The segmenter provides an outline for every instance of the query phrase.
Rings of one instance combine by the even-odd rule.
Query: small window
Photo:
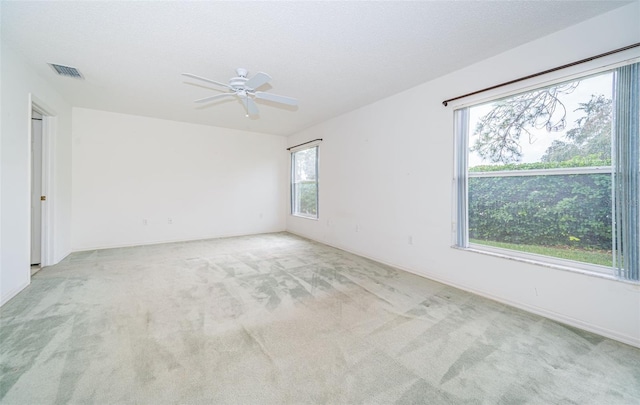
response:
[[[292,167],[291,178],[291,211],[292,215],[316,219],[318,218],[318,146],[296,151],[291,153],[291,163]]]
[[[638,94],[638,64],[577,80],[537,89],[484,104],[480,104],[456,110],[457,158],[456,162],[457,196],[456,219],[456,245],[463,247],[618,276],[625,279],[638,280],[638,150],[637,106]]]

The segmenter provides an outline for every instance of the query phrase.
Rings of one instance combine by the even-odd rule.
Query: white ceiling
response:
[[[419,84],[628,3],[624,1],[410,1],[392,2],[348,1],[291,2],[133,1],[84,2],[74,1],[1,1],[1,32],[5,40],[17,51],[74,106],[275,134],[287,135]],[[261,103],[259,119],[246,118],[239,102],[232,100],[204,105],[193,104],[193,100],[218,93],[218,88],[184,78],[179,74],[187,72],[224,82],[233,76],[237,67],[246,67],[252,73],[263,70],[274,78],[264,91],[299,98],[298,109]],[[47,66],[48,62],[76,67],[85,75],[84,81],[58,76]]]

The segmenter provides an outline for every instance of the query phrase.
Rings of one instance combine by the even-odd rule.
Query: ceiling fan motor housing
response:
[[[245,88],[244,87],[244,86],[248,79],[245,77],[234,77],[229,81],[229,85],[233,88],[237,90]]]
[[[242,89],[244,89],[244,86],[248,79],[247,80],[248,70],[245,68],[238,68],[236,69],[237,77],[232,78],[229,82],[229,85],[232,87],[237,90]]]

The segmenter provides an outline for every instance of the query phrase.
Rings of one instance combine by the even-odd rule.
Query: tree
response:
[[[530,129],[545,129],[550,132],[563,130],[566,125],[566,108],[559,98],[561,95],[573,92],[580,82],[576,81],[571,83],[525,93],[500,101],[491,111],[481,118],[475,129],[474,135],[478,136],[471,150],[478,153],[483,159],[496,163],[506,164],[520,161],[522,157],[522,152],[520,144],[523,135],[527,136],[530,143],[534,141],[534,136]]]
[[[295,157],[294,162],[295,166],[296,180],[302,180],[300,181],[311,180],[315,180],[316,174],[316,148],[310,148],[295,153]]]
[[[582,111],[585,115],[575,121],[575,127],[569,130],[565,135],[566,141],[555,140],[542,157],[542,162],[558,162],[567,161],[580,156],[589,156],[598,159],[611,161],[611,153],[612,100],[607,98],[603,95],[592,95],[589,101],[581,104],[575,111]]]

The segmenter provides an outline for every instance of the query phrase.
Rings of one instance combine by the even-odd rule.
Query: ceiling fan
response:
[[[277,103],[293,106],[297,106],[298,102],[296,98],[288,97],[255,90],[272,80],[268,74],[261,72],[256,73],[253,77],[247,79],[248,70],[244,68],[238,68],[236,71],[237,76],[230,79],[228,84],[216,81],[192,74],[188,73],[184,73],[181,75],[214,84],[227,88],[230,91],[196,100],[195,103],[205,103],[228,97],[237,97],[242,103],[246,110],[246,117],[259,115],[258,107],[254,100],[265,100]]]

